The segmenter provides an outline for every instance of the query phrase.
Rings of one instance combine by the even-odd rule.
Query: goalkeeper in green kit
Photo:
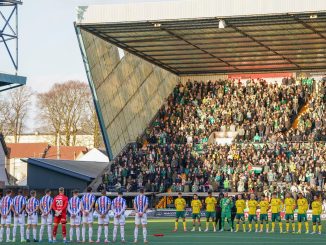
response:
[[[224,231],[224,224],[226,218],[229,225],[231,228],[231,232],[233,232],[232,226],[231,223],[231,209],[233,206],[234,205],[231,197],[228,197],[228,193],[224,193],[224,199],[223,197],[220,203],[222,210],[221,218],[222,222],[222,229],[219,231],[222,232]]]

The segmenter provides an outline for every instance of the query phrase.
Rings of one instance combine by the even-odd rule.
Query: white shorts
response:
[[[79,226],[81,222],[81,216],[79,215],[74,216],[76,217],[71,217],[70,215],[70,225],[75,225]]]
[[[101,216],[99,213],[98,218],[98,224],[101,225],[105,225],[109,224],[109,214],[106,214],[104,218],[101,218]]]
[[[36,214],[30,214],[32,215],[28,215],[27,218],[27,224],[30,225],[37,225],[38,223],[38,215]]]
[[[11,215],[9,214],[6,218],[2,217],[1,218],[1,225],[10,225],[11,223]]]
[[[51,225],[53,222],[53,218],[52,214],[48,214],[47,216],[41,216],[41,224],[44,225]]]
[[[119,218],[115,217],[114,218],[114,225],[124,225],[125,223],[125,216],[123,215],[122,214]]]
[[[19,214],[18,216],[14,216],[14,225],[25,225],[25,214]]]
[[[83,215],[82,217],[82,221],[83,223],[87,223],[88,224],[93,223],[93,214],[91,211],[87,216]]]
[[[135,224],[138,225],[143,224],[141,225],[146,225],[147,223],[147,214],[145,213],[143,213],[142,217],[139,217],[138,213],[137,215],[136,213],[135,220]]]

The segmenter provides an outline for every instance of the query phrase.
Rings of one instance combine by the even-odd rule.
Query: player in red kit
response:
[[[53,235],[53,242],[57,242],[56,241],[57,230],[60,222],[62,226],[62,233],[63,239],[65,243],[67,242],[66,237],[66,227],[67,219],[66,217],[67,213],[68,201],[68,197],[64,195],[64,188],[60,186],[59,191],[59,195],[56,196],[53,201],[52,208],[54,210],[55,214],[54,220]]]

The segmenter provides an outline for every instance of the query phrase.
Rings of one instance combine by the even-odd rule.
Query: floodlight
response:
[[[222,29],[226,27],[226,24],[224,20],[219,20],[219,29]]]

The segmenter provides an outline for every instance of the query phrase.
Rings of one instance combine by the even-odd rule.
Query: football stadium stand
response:
[[[308,5],[307,1],[276,0],[265,4],[257,0],[253,0],[250,5],[241,0],[223,1],[206,0],[200,1],[185,0],[172,2],[102,5],[82,7],[78,8],[78,20],[75,25],[77,35],[111,165],[106,172],[94,181],[99,191],[104,188],[111,192],[122,188],[131,193],[143,186],[147,192],[196,192],[228,190],[234,192],[284,192],[289,189],[292,193],[302,192],[306,193],[325,190],[326,167],[325,160],[326,123],[325,119],[326,21],[326,2],[321,0]]]

